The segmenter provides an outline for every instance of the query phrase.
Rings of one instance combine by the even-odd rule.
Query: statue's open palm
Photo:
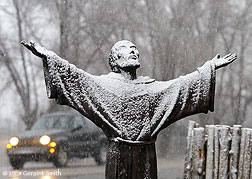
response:
[[[33,42],[28,43],[25,41],[21,41],[22,46],[23,45],[28,49],[35,55],[41,58],[43,58],[47,56],[47,54],[48,56],[50,51],[47,50],[43,47],[37,45]]]
[[[218,69],[222,67],[224,67],[228,65],[237,59],[237,55],[235,54],[231,54],[231,53],[223,57],[220,57],[220,56],[218,53],[212,60],[215,64],[216,69]]]

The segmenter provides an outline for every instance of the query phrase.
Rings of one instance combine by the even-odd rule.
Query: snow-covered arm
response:
[[[70,96],[65,92],[67,92],[72,95],[74,91],[81,87],[76,85],[83,80],[85,80],[84,76],[88,76],[88,74],[84,72],[84,71],[77,68],[73,65],[68,63],[69,62],[65,60],[60,57],[55,53],[35,44],[34,42],[27,43],[26,41],[21,41],[21,43],[35,55],[39,57],[43,60],[43,65],[45,80],[46,84],[47,94],[49,98],[56,98],[57,102],[61,104],[66,104],[70,101],[67,102],[64,95]],[[82,77],[83,79],[80,78]]]
[[[173,106],[171,106],[172,110],[168,118],[165,123],[165,127],[176,121],[188,116],[200,113],[208,113],[208,111],[214,112],[215,81],[216,73],[215,64],[211,61],[207,61],[204,65],[200,67],[195,71],[184,76],[182,76],[177,79],[177,94],[176,99],[172,99],[174,100]]]
[[[106,134],[115,135],[119,133],[110,121],[107,120],[108,114],[101,107],[103,103],[99,96],[102,96],[107,93],[101,86],[94,81],[95,77],[78,68],[74,65],[63,59],[53,52],[49,51],[42,47],[38,46],[34,43],[31,42],[29,43],[22,41],[21,43],[27,48],[34,54],[39,57],[43,59],[43,66],[45,78],[47,93],[48,97],[56,99],[57,103],[63,105],[67,105],[75,109],[88,118],[104,131]]]
[[[89,98],[88,91],[88,85],[93,86],[88,83],[92,83],[91,75],[87,73],[82,70],[77,68],[73,65],[68,63],[69,62],[63,59],[53,52],[48,50],[43,47],[39,46],[32,42],[28,43],[24,41],[20,42],[35,55],[43,59],[43,65],[47,94],[50,99],[55,98],[58,103],[67,105],[72,107],[76,109],[84,115],[89,116],[92,112],[89,108],[92,102]]]
[[[215,65],[212,61],[208,61],[201,67],[200,67],[194,72],[179,78],[180,88],[179,96],[178,101],[179,105],[181,105],[180,111],[177,115],[178,118],[182,118],[193,114],[200,113],[206,113],[209,111],[213,112],[214,110],[215,83],[216,73]]]
[[[178,106],[180,106],[179,111],[176,115],[177,120],[190,115],[200,113],[206,113],[209,111],[213,112],[214,110],[215,83],[215,78],[216,70],[220,68],[224,67],[230,64],[237,59],[237,54],[229,54],[221,58],[220,55],[216,55],[212,60],[208,61],[201,67],[200,67],[194,72],[179,78],[180,87],[180,91],[178,99]]]
[[[158,135],[159,131],[165,128],[171,124],[187,116],[199,113],[206,113],[209,111],[214,111],[214,106],[215,84],[215,65],[212,61],[208,61],[201,67],[200,67],[195,71],[184,76],[182,76],[174,80],[170,86],[166,90],[162,92],[162,96],[160,97],[161,101],[155,102],[159,104],[153,117],[154,121],[153,130],[152,136]]]
[[[220,55],[216,55],[212,60],[206,62],[203,66],[199,67],[196,71],[191,73],[184,76],[179,77],[177,80],[178,95],[171,115],[172,117],[166,122],[172,123],[178,120],[187,116],[199,113],[206,113],[209,111],[213,112],[214,110],[215,83],[216,74],[216,70],[220,68],[224,67],[228,65],[237,59],[237,54],[229,54],[221,58]]]
[[[68,105],[74,108],[81,104],[81,100],[85,101],[84,97],[87,92],[85,87],[92,82],[91,75],[80,69],[79,69],[74,65],[63,59],[51,51],[50,54],[43,58],[43,67],[44,73],[47,92],[48,98],[55,98],[58,104]]]

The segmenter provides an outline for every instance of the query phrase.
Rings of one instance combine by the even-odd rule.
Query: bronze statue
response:
[[[170,81],[156,81],[148,77],[137,77],[136,70],[140,67],[139,58],[139,53],[135,45],[127,40],[123,40],[118,42],[112,47],[109,62],[112,72],[106,75],[96,76],[89,74],[69,63],[52,52],[31,42],[29,43],[22,41],[22,44],[37,56],[43,59],[43,63],[47,93],[49,98],[55,98],[58,104],[67,105],[75,109],[88,118],[104,131],[109,141],[109,149],[107,154],[106,175],[106,179],[157,179],[157,170],[155,144],[156,137],[160,131],[181,118],[198,113],[206,113],[214,110],[215,76],[215,70],[231,63],[237,58],[235,54],[229,54],[222,58],[218,55],[200,67],[194,72]]]

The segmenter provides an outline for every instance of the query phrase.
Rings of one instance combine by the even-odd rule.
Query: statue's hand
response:
[[[44,47],[38,46],[33,42],[27,43],[27,42],[23,40],[22,42],[21,40],[21,44],[23,45],[28,49],[35,55],[41,58],[43,58],[47,56],[48,52]]]
[[[228,65],[237,59],[237,55],[235,54],[231,54],[231,53],[223,57],[219,57],[221,56],[218,54],[211,60],[214,62],[216,70],[217,69],[218,69],[222,67],[224,67]]]

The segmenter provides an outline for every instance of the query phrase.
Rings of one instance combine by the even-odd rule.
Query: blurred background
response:
[[[217,71],[217,80],[214,113],[196,115],[182,120],[162,131],[158,138],[157,149],[159,157],[170,159],[184,158],[188,119],[197,121],[200,125],[211,124],[240,124],[246,127],[252,127],[252,95],[251,91],[252,83],[252,62],[251,58],[252,48],[251,38],[252,34],[252,0],[246,0],[168,0],[137,0],[116,0],[25,0],[0,0],[0,7],[0,107],[0,130],[1,140],[5,140],[14,133],[23,131],[31,127],[38,117],[46,113],[71,110],[67,107],[56,105],[55,100],[47,100],[41,60],[30,53],[20,44],[21,40],[32,41],[55,52],[60,56],[91,74],[98,75],[109,73],[108,57],[113,44],[119,40],[126,39],[134,42],[139,50],[141,67],[138,71],[138,75],[149,76],[158,80],[170,80],[193,71],[206,61],[212,59],[218,52],[222,56],[230,52],[237,53],[238,59],[232,65]]]

